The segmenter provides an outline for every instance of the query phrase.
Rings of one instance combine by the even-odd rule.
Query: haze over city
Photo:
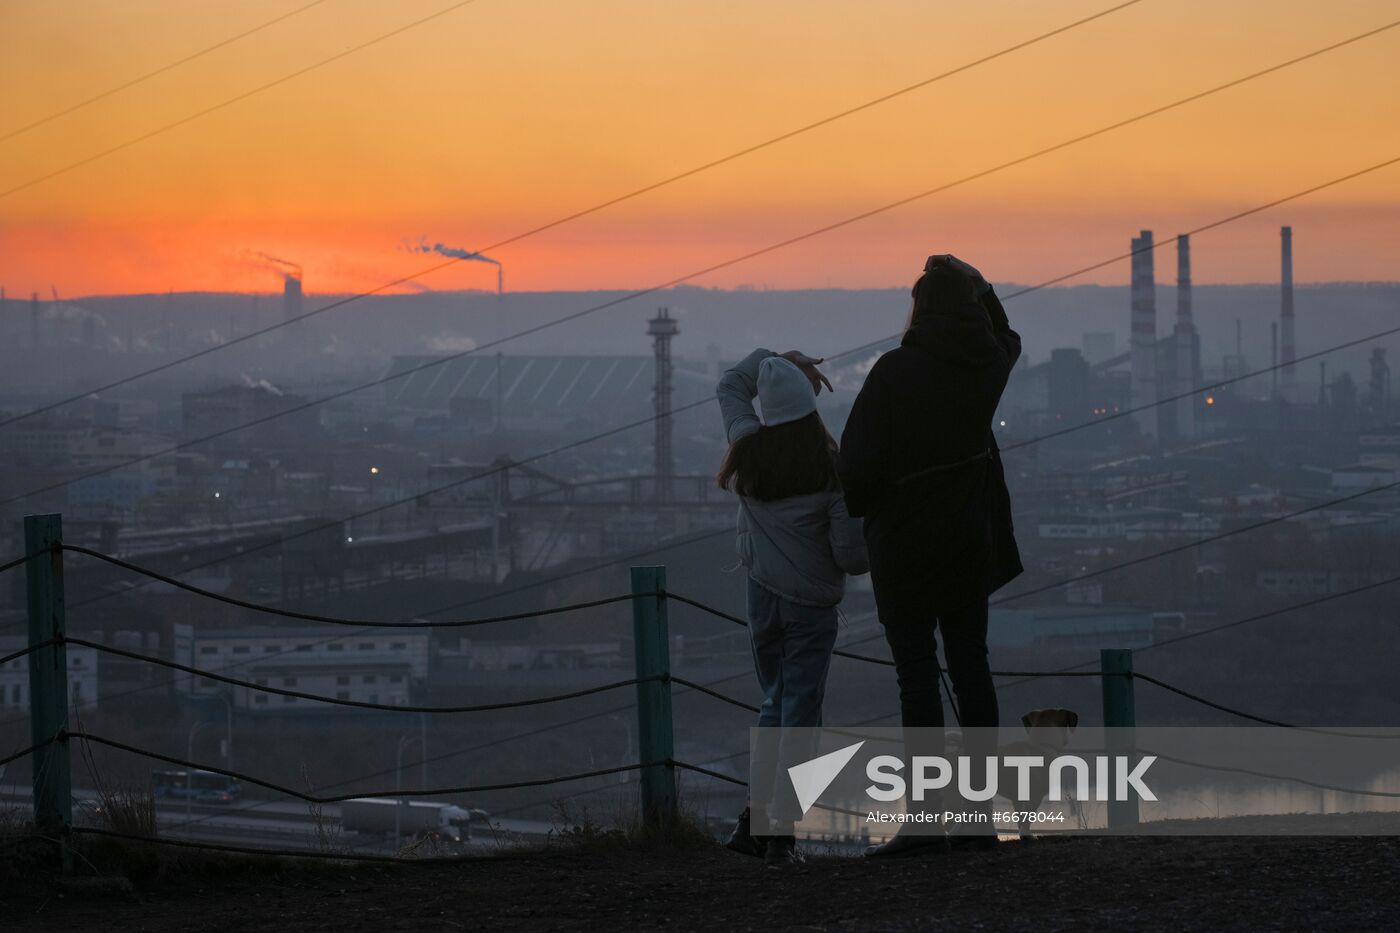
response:
[[[1400,573],[1400,122],[1394,119],[1400,27],[1394,3],[1243,2],[737,3],[265,0],[6,5],[0,128],[0,843],[22,853],[0,867],[0,891],[40,913],[51,891],[97,890],[50,909],[53,927],[239,928],[247,917],[292,929],[454,917],[484,928],[1016,927],[1033,914],[994,895],[1049,878],[1045,923],[1187,928],[1235,923],[1227,878],[1250,877],[1263,925],[1387,925],[1400,904],[1368,887],[1392,866],[1400,819],[1394,631]],[[996,818],[977,847],[912,857],[850,782],[784,823],[753,785],[762,727],[911,728],[917,677],[958,745],[986,726],[1041,753],[1126,741],[1123,760],[1183,741],[1160,799],[1071,798],[1060,825]],[[1014,568],[975,596],[970,652],[934,578],[980,547]],[[264,867],[230,879],[229,856],[364,871],[340,911],[341,874],[298,876],[288,900],[261,899]],[[819,615],[830,631],[815,687],[763,654]],[[892,584],[885,516],[907,517],[897,552],[925,558],[916,599]],[[811,427],[820,487],[760,497],[756,477],[800,487],[793,423]],[[897,458],[959,432],[979,405],[973,445],[895,477]],[[898,636],[914,603],[926,606],[932,674]],[[816,722],[769,721],[787,688],[815,698]],[[814,601],[774,583],[775,553],[800,581],[833,574]],[[815,572],[782,548],[814,527],[823,561]],[[981,653],[994,701],[978,709],[965,658]],[[1281,736],[1282,764],[1220,757]],[[867,498],[857,463],[889,481]],[[409,881],[399,860],[440,860]]]

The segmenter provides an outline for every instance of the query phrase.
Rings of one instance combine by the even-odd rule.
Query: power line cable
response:
[[[1400,583],[1400,575],[1384,579],[1300,602],[1296,602],[1242,618],[1158,641],[1130,650],[1136,654],[1161,648],[1177,643],[1211,635],[1230,629],[1287,614]],[[1091,660],[1059,669],[1055,673],[1068,673],[1098,664],[1099,660]],[[1007,688],[1025,683],[1034,678],[1024,678],[1000,686]]]
[[[1351,173],[1328,182],[1322,184],[1291,195],[1284,198],[1278,199],[1256,210],[1264,209],[1264,207],[1276,205],[1295,198],[1303,196],[1334,184],[1338,184],[1344,181],[1350,180],[1352,179],[1395,163],[1396,161],[1400,161],[1400,158],[1397,158],[1371,166],[1358,172]],[[1220,220],[1199,229],[1208,229],[1212,227],[1216,227],[1235,219],[1245,216],[1256,211],[1245,211]],[[369,514],[373,514],[377,512],[382,511],[386,508],[391,508],[409,501],[409,499],[404,499],[384,506],[378,507],[359,514],[362,515]],[[547,452],[522,462],[528,463],[535,459],[539,459],[550,454],[560,450],[579,445],[579,443],[585,443],[588,441],[584,441],[568,445],[562,448],[558,448],[554,451]],[[1357,341],[1352,341],[1339,346],[1341,347],[1350,346],[1369,339],[1375,339],[1395,331],[1386,331],[1368,338],[1362,338]],[[1021,290],[1007,297],[1007,300],[1030,292],[1041,287],[1045,287],[1044,285],[1040,285]],[[1102,418],[1097,420],[1088,422],[1086,422],[1071,429],[1077,430],[1091,427],[1101,422]],[[725,534],[729,532],[729,529],[723,529],[712,534],[700,536],[700,538],[715,537],[721,534]],[[705,404],[708,400],[704,402],[698,402],[690,406],[686,406],[681,409],[674,410],[671,414],[675,414],[688,408],[693,407],[697,407],[701,404]],[[269,545],[263,545],[258,548],[245,550],[242,554],[229,555],[230,558],[234,558]],[[632,427],[641,424],[656,420],[657,418],[653,417],[642,422],[638,422],[628,427]],[[1254,373],[1248,375],[1256,375],[1261,372],[1267,372],[1275,367],[1269,367],[1268,369],[1257,371]],[[222,562],[222,559],[220,560],[204,564],[199,566],[208,566],[213,563],[217,563]],[[418,495],[429,495],[438,490],[431,490],[426,493],[421,493]],[[607,436],[611,434],[618,433],[614,430],[599,436]],[[489,473],[497,472],[499,470],[492,470],[485,474],[481,474],[481,476],[489,475]],[[450,485],[460,485],[461,482],[470,481],[470,479],[458,482]],[[322,526],[322,528],[327,527],[331,527],[340,523],[337,522],[327,526]],[[858,352],[856,351],[847,351],[843,354],[837,354],[840,355],[846,355],[852,352]],[[1034,443],[1038,439],[1033,439],[1025,443]],[[1053,281],[1062,281],[1065,277],[1061,277]],[[280,540],[288,540],[284,538],[272,543],[280,543]],[[1085,267],[1088,268],[1094,268],[1097,266]],[[1157,403],[1162,405],[1165,401]],[[493,597],[486,597],[486,599],[495,598]],[[415,495],[414,499],[419,498]],[[1323,353],[1328,351],[1319,351]],[[317,531],[322,529],[313,529]],[[617,563],[615,561],[608,563]],[[627,428],[619,429],[620,430],[624,430]],[[1114,262],[1118,260],[1110,260]],[[864,347],[856,349],[864,349]],[[1009,687],[1013,685],[1005,685]],[[199,569],[197,568],[189,568],[192,569]],[[485,601],[484,599],[478,601]],[[1069,274],[1073,275],[1074,273]]]
[[[1400,481],[1373,486],[1359,492],[1320,502],[1289,512],[1285,512],[1260,521],[1192,540],[1188,542],[1036,587],[997,598],[991,601],[991,605],[1000,605],[1043,593],[1065,586],[1153,561],[1165,557],[1197,549],[1210,544],[1286,522],[1304,515],[1320,511],[1373,495],[1400,488]]]
[[[1153,650],[1277,616],[1400,583],[1400,574],[1391,577],[1358,586],[1345,590],[1320,596],[1313,599],[1295,603],[1237,620],[1165,639],[1132,650],[1136,653]]]
[[[1399,20],[1167,104],[983,170],[800,235],[600,305],[586,309],[487,345],[491,346],[621,304],[815,237],[1072,146],[1185,105],[1371,37],[1400,25]],[[379,293],[461,262],[461,258],[451,258],[365,292],[360,293],[194,353],[58,402],[50,404],[0,422],[0,428],[106,390],[263,335],[274,330]],[[476,252],[487,252],[570,220],[573,216],[482,248]],[[479,347],[444,358],[445,362],[486,348]],[[625,200],[652,188],[645,188],[619,199]],[[575,216],[603,209],[605,203]],[[410,370],[398,376],[410,374],[417,370]]]
[[[488,253],[614,206],[733,161],[921,89],[935,83],[1107,16],[1143,1],[1129,0],[1012,46],[891,92],[676,174],[603,201],[483,247],[475,253]],[[261,336],[304,319],[401,285],[464,260],[453,258],[374,289],[257,330],[214,347],[208,348],[25,413],[0,422],[0,427],[58,408],[203,356]]]
[[[169,63],[90,97],[11,130],[0,136],[1,143],[85,108],[91,105],[251,36],[320,5],[327,0],[313,0],[305,4]]]
[[[83,158],[4,190],[0,190],[0,200],[129,148],[174,129],[252,97],[439,18],[458,9],[472,4],[476,0],[462,0],[435,12],[246,91]]]
[[[1007,446],[1002,450],[1009,450],[1061,436],[1091,425],[1118,419],[1199,393],[1226,387],[1247,379],[1363,343],[1400,333],[1400,328],[1393,328],[1296,358],[1292,363],[1281,363],[1195,388],[1185,393],[1161,399],[1048,434]],[[1181,235],[1192,236],[1203,233],[1400,163],[1400,155],[1259,205],[1229,215],[1185,231]],[[1000,297],[1004,303],[1128,259],[1163,248],[1173,240],[1162,239],[1056,276]],[[893,334],[829,356],[827,360],[837,359],[885,347],[897,342],[901,335]]]
[[[220,563],[228,559],[237,559],[296,538],[339,526],[341,522],[350,521],[370,515],[414,501],[424,495],[431,495],[462,484],[475,481],[489,476],[508,468],[511,464],[505,464],[486,471],[431,490],[362,511],[330,523],[321,525],[250,548],[188,568],[183,572],[190,572]],[[590,572],[594,570],[624,562],[655,551],[648,549],[591,567],[574,571],[558,576],[554,576],[509,590],[466,601],[453,603],[430,610],[422,615],[433,615],[497,599],[516,592],[548,584],[557,580]],[[538,454],[519,462],[525,464],[592,441],[604,436],[607,436],[657,420],[655,416],[608,432]],[[1387,487],[1377,487],[1372,489],[1315,505],[1291,514],[1294,515],[1329,507],[1382,491]],[[1172,549],[1132,561],[1123,565],[1116,565],[1096,571],[1092,575],[1108,572],[1168,554],[1187,549],[1208,542],[1200,541],[1190,545]],[[731,529],[725,528],[668,545],[663,550],[729,533]],[[143,581],[115,593],[107,594],[78,604],[73,608],[78,608],[139,587],[146,582]],[[1065,430],[1081,430],[1101,423],[1101,419],[1081,423]],[[1033,591],[1021,594],[1012,594],[996,601],[999,603],[1021,598],[1037,591]],[[1289,515],[1259,523],[1245,530],[1252,530],[1252,527],[1262,527],[1293,516]],[[685,406],[672,412],[674,414],[708,403],[708,399]],[[1271,366],[1245,375],[1253,376],[1268,372],[1279,367]],[[1339,347],[1348,347],[1368,339],[1375,339],[1377,335],[1339,345]],[[1039,438],[1013,445],[1008,445],[1007,450],[1037,442]],[[1074,581],[1070,580],[1047,585],[1041,589],[1051,589]],[[1339,348],[1330,348],[1311,355],[1315,356]],[[1165,404],[1168,400],[1164,400],[1156,404]],[[866,659],[856,656],[857,661]],[[1239,530],[1226,534],[1240,533]],[[729,616],[732,621],[738,617]],[[1024,294],[1026,290],[1022,290],[1019,294]],[[680,601],[687,601],[681,596]]]
[[[596,436],[517,461],[512,462],[422,493],[417,496],[408,497],[284,536],[182,569],[181,573],[189,573],[233,560],[313,534],[340,527],[343,523],[356,520],[406,504],[422,496],[434,495],[460,485],[489,477],[513,465],[522,465],[595,440]],[[620,563],[637,556],[644,556],[732,532],[728,527],[713,532],[676,540],[657,548],[649,548],[581,570],[549,577],[544,580],[497,592],[475,599],[439,607],[420,614],[425,617],[490,601],[521,591]],[[123,589],[77,603],[69,608],[77,609],[136,589],[150,582],[148,578]],[[635,424],[617,430],[626,430]],[[372,623],[376,628],[382,623]]]
[[[329,524],[319,526],[229,555],[233,559],[303,535],[315,533],[348,521],[382,512],[435,493],[493,475],[511,464],[507,464],[424,492],[370,508]],[[1381,169],[1400,162],[1399,156],[1250,209],[1195,228],[1194,233],[1214,228],[1260,211]],[[637,427],[653,423],[663,417],[671,417],[709,403],[709,398],[673,410],[665,415],[654,416],[534,455],[518,462],[523,465]],[[1174,401],[1180,398],[1272,372],[1287,364],[1280,363],[1170,397],[1130,409],[1122,414],[1131,414]],[[1103,423],[1113,417],[1104,417],[1070,426],[1059,431],[1007,445],[1004,450],[1014,450]],[[1391,328],[1307,354],[1302,359],[1307,360],[1378,339],[1400,332],[1400,328]],[[1012,293],[1003,300],[1009,301],[1084,271],[1121,260],[1122,255]],[[836,359],[873,349],[893,339],[889,337],[829,356]],[[191,570],[221,562],[222,559],[199,565]],[[1130,256],[1144,250],[1135,250],[1123,255]]]
[[[1306,726],[1299,725],[1261,716],[1222,704],[1144,673],[1133,671],[1130,676],[1135,680],[1146,682],[1198,704],[1247,720],[1265,725],[1324,735],[1351,738],[1378,739],[1392,741],[1400,739],[1400,735],[1350,731]]]

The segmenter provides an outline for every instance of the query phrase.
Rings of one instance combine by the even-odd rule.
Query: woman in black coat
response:
[[[877,607],[895,662],[904,728],[931,727],[940,735],[944,724],[936,634],[941,631],[946,662],[963,728],[998,726],[999,715],[987,652],[988,596],[1021,572],[1003,469],[991,426],[999,400],[1021,351],[1020,337],[1011,329],[1002,305],[979,272],[951,256],[932,256],[914,287],[910,318],[900,346],[879,357],[857,397],[841,439],[841,475],[850,514],[863,517]],[[866,854],[895,856],[934,841],[933,836],[899,838]],[[996,753],[994,732],[968,733],[970,757]],[[917,753],[942,754],[940,739]],[[994,843],[995,835],[983,835],[972,844]]]

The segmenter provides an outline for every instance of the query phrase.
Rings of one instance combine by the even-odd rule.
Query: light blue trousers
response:
[[[760,727],[820,727],[826,682],[837,632],[838,608],[805,606],[783,599],[749,577],[748,584],[748,613],[755,669],[764,697],[757,720]],[[772,833],[787,834],[802,814],[785,768],[814,756],[815,746],[808,735],[782,736],[778,743],[760,742],[750,763],[750,799],[755,808],[763,807],[773,821]],[[766,831],[759,825],[752,830],[760,835]],[[780,762],[785,769],[779,774]]]

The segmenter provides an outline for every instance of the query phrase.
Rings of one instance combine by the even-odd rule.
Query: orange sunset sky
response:
[[[304,264],[308,292],[362,291],[434,263],[405,247],[421,237],[475,249],[1109,7],[1112,0],[925,2],[906,0],[478,0],[429,23],[93,163],[0,198],[0,282],[12,298],[55,286],[62,295],[183,290],[273,290],[277,280],[248,257],[263,250]],[[668,188],[499,250],[508,291],[649,286],[939,184],[1400,18],[1397,1],[1146,0],[1099,21]],[[696,281],[707,286],[859,287],[907,284],[930,252],[958,251],[1000,281],[1034,282],[1123,251],[1139,227],[1162,237],[1400,154],[1400,27],[1192,105]],[[6,52],[0,59],[0,135],[309,2],[305,0],[81,0],[0,5]],[[325,0],[279,24],[91,106],[0,142],[0,191],[10,189],[448,6],[450,0]],[[1198,238],[1193,255],[1198,282],[1268,281],[1276,277],[1279,224],[1295,226],[1298,280],[1400,280],[1400,164]],[[429,289],[494,288],[494,269],[466,263],[420,280]],[[1126,260],[1080,280],[1115,284],[1128,279]]]

